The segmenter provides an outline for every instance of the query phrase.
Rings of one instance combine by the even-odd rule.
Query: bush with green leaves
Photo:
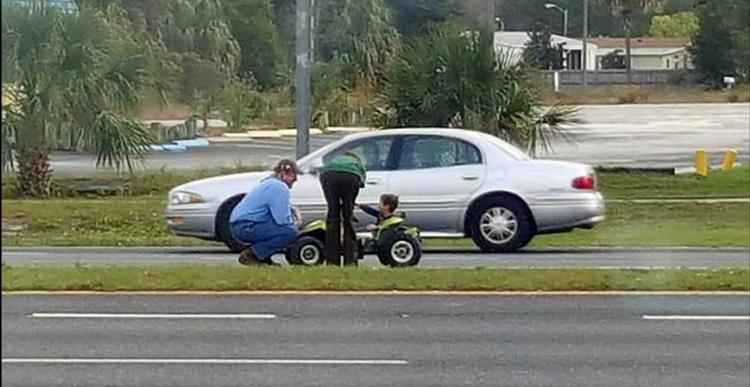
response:
[[[249,123],[251,119],[257,118],[270,109],[266,101],[257,89],[254,79],[249,75],[245,78],[235,78],[230,82],[227,83],[222,92],[222,106],[224,113],[224,118],[230,130],[235,131],[241,130]]]
[[[492,37],[484,32],[466,32],[456,25],[444,24],[433,29],[423,37],[414,38],[405,44],[402,51],[391,67],[380,100],[378,124],[383,127],[458,127],[482,131],[502,138],[525,148],[531,153],[550,148],[552,137],[564,136],[563,126],[577,121],[575,109],[561,106],[542,107],[533,84],[530,80],[528,70],[512,62],[509,56],[504,54],[496,55],[493,49]]]

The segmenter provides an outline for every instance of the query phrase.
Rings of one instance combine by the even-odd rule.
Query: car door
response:
[[[326,163],[333,158],[346,152],[352,152],[356,154],[363,160],[367,173],[367,177],[364,188],[361,188],[356,202],[375,205],[378,203],[380,195],[389,191],[390,177],[395,163],[394,142],[394,136],[374,136],[345,143],[322,156],[322,162]],[[306,222],[311,220],[325,217],[327,207],[319,180],[319,174],[302,174],[292,190],[292,201],[301,208]],[[374,220],[360,212],[356,216],[359,221],[357,228]]]
[[[481,152],[475,145],[457,138],[433,135],[412,135],[403,138],[399,146],[399,156],[396,167],[391,176],[390,189],[400,196],[400,208],[405,212],[409,221],[427,232],[438,232],[455,233],[464,231],[459,223],[460,215],[465,209],[472,195],[483,183],[486,173]]]

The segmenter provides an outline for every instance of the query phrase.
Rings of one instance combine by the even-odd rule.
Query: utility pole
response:
[[[588,13],[589,9],[588,5],[589,1],[587,0],[583,0],[583,34],[582,57],[582,70],[583,86],[586,87],[588,86],[587,62],[588,30]]]
[[[296,55],[295,86],[295,106],[297,135],[296,142],[296,153],[297,159],[301,158],[309,153],[309,133],[311,117],[311,93],[310,89],[311,75],[311,43],[312,39],[311,26],[312,17],[311,6],[311,0],[296,0]]]
[[[631,19],[631,10],[627,9],[623,11],[623,15],[625,32],[626,54],[626,63],[627,81],[628,85],[632,83],[631,50],[631,26],[632,28]]]

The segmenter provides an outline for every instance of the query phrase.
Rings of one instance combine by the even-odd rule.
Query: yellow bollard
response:
[[[723,160],[722,169],[724,171],[729,171],[734,168],[734,165],[736,161],[737,157],[737,151],[733,149],[731,149],[726,152]]]
[[[702,176],[708,176],[709,170],[709,162],[705,150],[701,149],[696,152],[695,165],[696,173]]]

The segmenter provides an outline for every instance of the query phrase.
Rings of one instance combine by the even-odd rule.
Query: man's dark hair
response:
[[[385,206],[389,207],[391,211],[395,211],[398,207],[399,203],[399,199],[398,195],[394,194],[383,194],[380,198],[381,203]]]

